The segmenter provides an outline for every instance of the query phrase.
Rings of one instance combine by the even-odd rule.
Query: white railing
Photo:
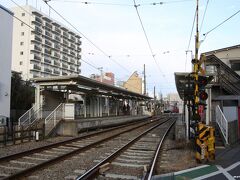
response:
[[[219,105],[216,108],[216,121],[218,125],[225,140],[226,144],[228,144],[228,122],[225,116],[224,115],[224,114],[220,108]]]
[[[46,117],[45,122],[45,134],[48,135],[51,131],[58,123],[60,120],[64,118],[65,109],[65,105],[66,104],[62,103],[60,104]]]
[[[35,121],[40,118],[41,114],[41,108],[37,109],[36,103],[32,108],[31,108],[18,119],[18,125],[21,126],[21,125],[23,126],[27,126],[31,124]]]

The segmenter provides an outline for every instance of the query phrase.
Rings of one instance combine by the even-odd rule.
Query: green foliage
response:
[[[19,73],[12,73],[11,84],[11,109],[22,110],[26,110],[32,107],[32,103],[34,103],[34,87],[32,87],[32,85],[30,81],[23,81]]]

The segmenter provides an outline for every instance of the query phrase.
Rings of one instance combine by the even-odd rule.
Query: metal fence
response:
[[[48,135],[58,123],[58,122],[64,118],[65,106],[65,105],[66,104],[62,103],[60,104],[46,117],[45,122],[45,134]]]
[[[4,146],[8,145],[17,144],[34,140],[40,140],[44,139],[45,135],[45,126],[43,123],[42,127],[38,127],[36,126],[25,129],[24,126],[20,126],[16,125],[10,130],[7,126],[4,126],[0,127],[0,145]]]
[[[219,106],[219,104],[216,108],[216,121],[218,125],[218,126],[220,129],[226,143],[227,145],[228,143],[228,122],[222,111]]]

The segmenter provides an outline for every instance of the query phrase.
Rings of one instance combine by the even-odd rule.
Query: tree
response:
[[[34,104],[34,88],[31,83],[30,81],[23,81],[19,73],[15,72],[12,73],[11,84],[11,109],[20,110],[27,110],[31,108],[32,104],[33,102]]]

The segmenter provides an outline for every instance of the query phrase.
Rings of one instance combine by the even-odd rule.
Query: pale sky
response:
[[[143,68],[143,64],[146,64],[147,88],[149,94],[152,94],[154,86],[156,86],[156,93],[161,92],[165,95],[171,92],[176,92],[174,76],[174,72],[178,72],[191,71],[191,57],[190,52],[187,57],[187,65],[185,68],[186,56],[186,51],[188,46],[196,5],[196,0],[164,0],[162,4],[151,5],[157,3],[161,1],[149,0],[136,0],[136,5],[140,4],[138,10],[153,52],[155,56],[155,61],[153,58],[136,12],[134,5],[134,1],[128,0],[91,0],[87,1],[75,0],[53,0],[48,3],[76,27],[79,31],[101,49],[105,54],[94,47],[86,38],[82,37],[82,54],[83,60],[97,67],[102,67],[105,72],[113,72],[118,80],[126,80],[135,70],[142,76]],[[207,32],[232,15],[240,9],[240,0],[209,0],[205,18],[202,25],[203,16],[208,0],[199,0],[200,5],[199,26],[203,25],[200,32],[200,40],[204,39],[203,34]],[[210,33],[203,42],[200,47],[200,53],[212,50],[240,44],[240,13]],[[28,0],[29,4],[48,14],[48,6],[41,0]],[[82,75],[89,77],[90,74],[100,72],[82,61]],[[64,24],[71,29],[73,28],[51,10],[50,16],[60,22]],[[9,0],[0,0],[0,4],[8,8],[14,7],[16,5]],[[189,50],[194,51],[194,45],[195,27],[193,33]],[[20,5],[25,5],[27,0],[13,0]],[[93,2],[88,5],[82,2]],[[111,55],[111,58],[106,57]]]

